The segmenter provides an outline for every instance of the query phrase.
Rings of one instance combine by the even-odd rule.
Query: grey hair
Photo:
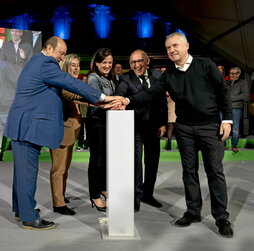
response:
[[[241,74],[241,69],[238,67],[232,67],[230,70],[232,69],[237,71],[238,74]]]
[[[172,33],[166,36],[166,40],[174,36],[179,36],[182,41],[184,42],[188,42],[186,37],[183,33],[177,32],[173,32],[175,33]]]

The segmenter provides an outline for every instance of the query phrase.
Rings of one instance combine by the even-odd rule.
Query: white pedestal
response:
[[[140,239],[139,235],[134,225],[134,111],[107,111],[107,189],[109,201],[108,204],[107,217],[107,222],[101,225],[103,239]]]

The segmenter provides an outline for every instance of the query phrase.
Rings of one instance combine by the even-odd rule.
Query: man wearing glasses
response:
[[[167,107],[166,92],[164,92],[160,99],[150,103],[138,105],[129,105],[127,109],[135,111],[135,191],[134,198],[135,196],[134,206],[135,212],[140,211],[140,201],[159,208],[163,205],[153,197],[154,188],[156,180],[157,173],[160,155],[160,139],[164,134],[166,130],[167,120]],[[161,75],[161,71],[148,68],[150,60],[146,53],[141,50],[135,50],[130,56],[130,60],[129,62],[131,70],[128,72],[121,75],[119,81],[116,91],[116,95],[125,96],[133,95],[144,91],[154,85],[156,81]],[[144,159],[145,171],[144,184],[143,181],[142,160],[143,148],[144,146]]]
[[[230,69],[229,74],[229,79],[227,82],[231,90],[232,107],[233,121],[232,134],[231,141],[232,151],[236,153],[240,150],[237,147],[237,146],[239,139],[239,132],[241,117],[242,117],[244,100],[247,98],[248,94],[248,86],[246,81],[242,79],[239,78],[241,73],[241,69],[238,67],[234,67]]]

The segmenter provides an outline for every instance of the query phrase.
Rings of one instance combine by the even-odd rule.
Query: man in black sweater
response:
[[[159,97],[161,92],[168,91],[176,106],[176,114],[177,118],[175,126],[176,134],[176,139],[178,144],[182,162],[183,172],[183,179],[187,209],[182,218],[178,219],[174,224],[178,226],[185,227],[195,222],[201,222],[202,199],[198,171],[199,165],[198,152],[201,151],[205,170],[207,175],[211,201],[211,212],[219,229],[219,233],[223,236],[228,238],[233,237],[233,231],[228,220],[229,214],[227,211],[227,189],[222,162],[224,154],[224,146],[223,141],[227,139],[231,131],[232,115],[230,92],[226,83],[213,62],[207,59],[194,59],[188,52],[189,44],[184,34],[180,33],[172,33],[166,37],[165,45],[169,59],[174,62],[173,68],[163,74],[158,83],[151,88],[145,91],[130,97],[115,101],[115,108],[124,109],[124,106],[130,104],[139,104],[150,101]],[[224,116],[220,122],[219,114],[220,110]]]

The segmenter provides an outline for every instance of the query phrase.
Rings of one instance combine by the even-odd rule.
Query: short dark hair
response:
[[[101,75],[101,74],[98,69],[96,65],[96,63],[101,63],[106,57],[111,56],[113,57],[113,55],[110,49],[108,48],[103,47],[103,48],[98,49],[93,56],[90,64],[90,68],[91,72],[95,72],[100,75]],[[109,75],[111,76],[112,74],[113,66]]]

